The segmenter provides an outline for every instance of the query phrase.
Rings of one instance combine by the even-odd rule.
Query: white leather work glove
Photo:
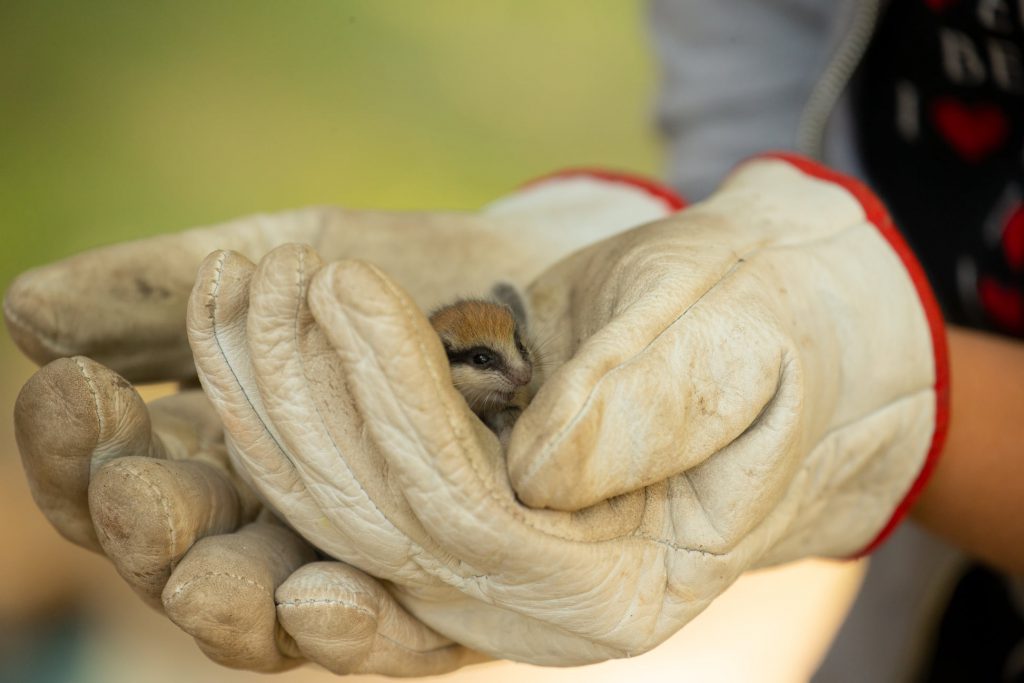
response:
[[[484,658],[442,636],[409,615],[375,579],[340,561],[323,562],[309,544],[268,515],[228,462],[220,419],[200,389],[187,389],[146,406],[129,382],[194,378],[195,371],[185,332],[185,308],[201,260],[214,249],[230,249],[255,260],[281,243],[307,243],[329,258],[358,257],[382,264],[427,308],[461,295],[486,294],[497,280],[525,283],[552,262],[581,245],[680,208],[680,202],[667,189],[634,178],[587,172],[571,172],[538,181],[477,213],[389,213],[322,208],[245,218],[221,225],[99,249],[25,273],[8,289],[3,308],[11,337],[35,361],[45,364],[22,389],[15,410],[16,434],[31,489],[40,508],[63,535],[82,546],[106,554],[134,590],[191,634],[210,658],[230,666],[273,672],[310,659],[337,673],[366,672],[394,675],[429,675],[453,669]]]
[[[941,319],[920,269],[876,199],[859,184],[799,158],[777,156],[748,160],[706,202],[583,249],[548,269],[530,285],[531,334],[554,340],[544,365],[553,369],[515,427],[507,454],[453,388],[443,348],[414,299],[382,269],[362,261],[323,263],[309,247],[285,246],[255,264],[234,253],[213,253],[201,267],[189,309],[189,333],[201,379],[227,428],[230,455],[260,493],[298,532],[328,554],[381,579],[401,606],[440,633],[488,655],[547,665],[574,665],[645,652],[676,632],[747,569],[810,555],[841,557],[868,550],[895,524],[920,489],[941,447],[947,404],[945,349]]]

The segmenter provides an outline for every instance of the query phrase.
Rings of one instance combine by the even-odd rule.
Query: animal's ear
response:
[[[499,282],[494,285],[491,292],[496,301],[509,307],[519,327],[525,331],[527,326],[527,314],[524,299],[519,290],[512,284],[505,282]]]

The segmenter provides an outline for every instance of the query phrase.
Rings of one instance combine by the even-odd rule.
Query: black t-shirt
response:
[[[891,0],[857,75],[853,94],[856,128],[867,175],[923,263],[949,321],[1024,338],[1024,0]],[[1016,610],[1002,579],[975,567],[960,581],[945,612],[917,680],[935,682],[966,680],[1024,680],[1024,667],[1015,653],[1024,652],[1024,620]]]
[[[856,126],[867,174],[875,190],[882,196],[928,272],[948,320],[1024,338],[1024,98],[1024,0],[893,0],[888,7],[859,70],[854,90]]]

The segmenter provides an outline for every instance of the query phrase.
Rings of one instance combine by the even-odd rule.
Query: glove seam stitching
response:
[[[92,453],[95,454],[100,444],[106,441],[105,436],[105,422],[100,404],[99,395],[94,380],[80,356],[75,356],[73,359],[87,385],[94,403],[97,419],[97,424],[98,430],[96,446],[92,449]]]
[[[297,470],[295,463],[281,445],[276,435],[270,429],[265,420],[261,417],[244,385],[241,381],[235,368],[224,348],[222,343],[220,327],[217,318],[217,310],[219,306],[219,292],[228,255],[228,251],[222,251],[218,256],[213,282],[214,288],[207,297],[209,304],[205,307],[210,326],[211,335],[223,364],[231,374],[239,393],[244,399],[244,403],[264,432],[272,442],[283,459]],[[246,320],[248,323],[248,312],[246,312]]]
[[[218,255],[213,282],[214,288],[207,298],[213,305],[205,307],[217,353],[224,365],[230,373],[240,395],[244,401],[245,408],[259,426],[260,430],[269,438],[278,456],[292,468],[295,473],[297,480],[304,482],[304,478],[300,475],[301,470],[285,448],[278,437],[257,410],[248,390],[240,380],[234,364],[222,345],[220,326],[217,317],[217,310],[219,306],[219,291],[221,286],[228,253],[225,251]],[[344,529],[340,529],[332,519],[332,527],[344,534]],[[248,313],[245,320],[248,324]]]
[[[427,552],[423,546],[409,538],[398,526],[377,504],[362,485],[341,454],[345,451],[339,447],[315,399],[312,404],[330,443],[348,471],[352,482],[358,490],[359,497],[367,502],[379,516],[386,523],[408,544],[419,549],[422,554]],[[299,317],[305,297],[300,295],[296,300],[292,343],[299,366],[305,378],[306,372],[305,358],[302,353],[297,351],[300,347],[297,328]],[[306,251],[302,249],[299,253],[299,264],[296,270],[297,285],[300,291],[305,291],[308,297],[309,286],[305,274]],[[290,458],[286,458],[291,462],[300,480],[308,486],[307,469],[299,466]],[[345,536],[351,536],[352,529],[343,529],[332,518],[331,525]],[[343,381],[348,385],[348,376],[343,374]],[[310,493],[311,497],[321,503],[315,494]],[[321,478],[319,484],[328,483]],[[365,552],[358,553],[365,557]],[[431,555],[436,561],[436,555]],[[311,316],[312,310],[308,309]]]
[[[159,502],[164,514],[163,525],[167,538],[167,568],[168,572],[172,571],[176,565],[174,549],[177,545],[177,535],[175,527],[170,521],[172,519],[167,498],[159,487],[135,468],[129,467],[124,469],[125,474],[142,482]]]
[[[169,595],[163,598],[163,602],[166,607],[177,600],[181,593],[185,591],[194,584],[211,578],[220,577],[230,578],[250,585],[266,593],[270,593],[266,586],[255,580],[244,576],[222,571],[211,571],[191,578],[181,584]]]

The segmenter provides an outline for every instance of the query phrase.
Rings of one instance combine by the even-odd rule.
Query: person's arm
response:
[[[914,509],[914,515],[921,524],[983,560],[1009,573],[1024,574],[1024,344],[974,331],[951,327],[948,331],[951,371],[951,418],[946,446],[930,482]]]

